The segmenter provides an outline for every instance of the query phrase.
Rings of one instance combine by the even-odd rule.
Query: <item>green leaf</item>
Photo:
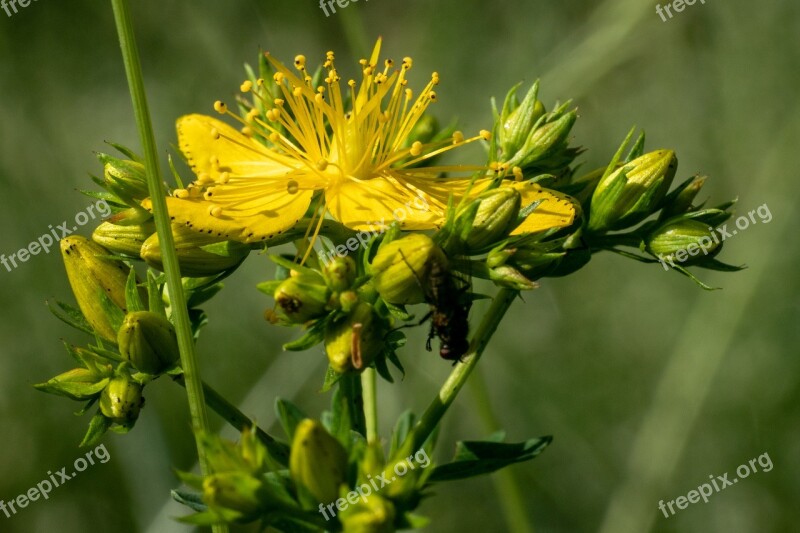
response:
[[[167,317],[162,294],[162,285],[158,283],[156,277],[152,271],[148,270],[147,275],[147,282],[148,304],[149,310],[162,316],[165,318]]]
[[[82,447],[90,447],[96,445],[111,426],[111,420],[107,418],[99,411],[98,411],[91,420],[89,426],[88,430],[79,446]]]
[[[294,434],[297,426],[303,419],[310,418],[297,406],[288,400],[278,397],[275,403],[275,411],[278,418],[285,433],[291,442],[294,438]]]
[[[278,287],[282,284],[284,280],[271,280],[265,282],[259,283],[256,287],[259,291],[271,297],[273,296]]]
[[[110,298],[102,289],[98,287],[97,292],[97,297],[100,303],[101,308],[108,318],[111,328],[115,331],[119,330],[124,320],[125,314]]]
[[[531,460],[543,451],[552,441],[552,437],[547,436],[520,443],[507,443],[487,441],[462,441],[457,444],[456,453],[453,462],[436,467],[430,477],[429,481],[436,482],[458,480],[490,473],[515,463]]]
[[[208,510],[208,506],[203,502],[201,494],[178,490],[172,490],[171,493],[172,498],[177,502],[184,505],[197,512],[203,513]]]
[[[313,324],[301,338],[283,345],[283,349],[287,351],[305,351],[324,341],[325,324],[327,323],[327,319],[321,319],[314,322]]]
[[[326,392],[332,388],[344,375],[337,373],[334,369],[329,366],[326,372],[324,381],[323,386],[320,392]]]
[[[137,282],[135,269],[131,268],[126,284],[125,294],[126,306],[129,312],[145,311],[146,310],[140,296],[139,289]]]
[[[392,433],[390,449],[388,456],[393,458],[406,440],[415,422],[415,414],[409,409],[402,413],[396,422]]]
[[[95,334],[92,328],[80,310],[65,303],[57,301],[55,303],[57,307],[56,309],[48,300],[46,303],[50,311],[61,321],[74,328],[87,333],[91,335]]]

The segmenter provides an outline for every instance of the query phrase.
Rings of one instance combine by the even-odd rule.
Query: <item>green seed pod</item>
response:
[[[172,224],[172,231],[182,277],[202,277],[214,275],[234,267],[243,261],[251,251],[247,245],[237,242],[221,240],[217,237],[196,232],[182,225]],[[158,236],[155,232],[143,244],[140,251],[140,256],[149,266],[163,271],[163,263]]]
[[[155,233],[155,225],[152,220],[142,224],[136,225],[119,225],[108,222],[101,223],[94,231],[92,235],[92,240],[111,251],[115,253],[138,257],[144,243],[149,237]]]
[[[101,393],[99,404],[101,413],[113,422],[123,426],[130,427],[135,423],[144,404],[144,399],[142,395],[143,386],[127,378],[118,377],[112,379]]]
[[[645,238],[647,251],[663,261],[673,263],[677,262],[685,265],[698,263],[717,254],[721,249],[722,243],[715,239],[714,231],[702,222],[690,219],[679,219],[672,222],[668,222],[654,230]]]
[[[610,230],[621,230],[637,224],[649,216],[658,208],[671,184],[677,168],[677,158],[672,150],[658,150],[643,155],[611,173],[598,184],[592,196],[588,228],[591,232],[600,233]]]
[[[290,475],[295,484],[304,489],[320,503],[334,502],[339,496],[339,488],[345,481],[348,462],[347,452],[337,439],[330,435],[327,431],[319,422],[309,419],[304,419],[297,426],[291,448],[289,467]]]
[[[372,494],[365,500],[361,499],[354,505],[347,508],[340,516],[344,533],[392,533],[396,531],[394,524],[396,513],[394,504],[388,499],[384,498],[377,494]]]
[[[258,519],[262,513],[263,507],[261,496],[266,489],[263,481],[247,472],[232,471],[212,474],[203,480],[203,501],[210,506],[236,512],[240,516],[235,520],[240,523],[246,523]]]
[[[357,272],[355,260],[348,256],[334,258],[331,262],[326,265],[323,272],[324,276],[329,288],[335,292],[341,292],[350,288],[355,280]]]
[[[114,304],[126,312],[125,288],[130,269],[121,262],[103,258],[111,253],[101,246],[81,236],[74,235],[61,239],[60,246],[69,282],[81,311],[94,330],[103,338],[115,342],[117,337],[117,332],[99,302],[99,292],[105,293]]]
[[[118,333],[118,343],[121,355],[133,365],[137,370],[149,374],[158,374],[172,367],[179,359],[179,352],[176,335],[173,325],[165,318],[156,313],[148,311],[138,311],[127,314]]]
[[[127,160],[123,160],[104,154],[99,154],[98,157],[104,165],[104,180],[106,188],[126,203],[131,203],[148,197],[149,193],[144,165],[135,161]]]
[[[374,287],[386,302],[397,305],[406,305],[426,302],[425,291],[423,284],[427,277],[433,260],[437,261],[442,265],[446,265],[447,261],[441,249],[427,235],[416,233],[393,241],[380,247],[372,263],[372,271]]]
[[[329,323],[326,327],[324,343],[326,354],[333,369],[340,374],[350,371],[361,372],[371,364],[384,347],[383,340],[387,327],[383,319],[378,316],[371,305],[364,302],[358,302],[348,316],[338,321]]]
[[[477,210],[471,225],[466,231],[465,243],[469,249],[476,252],[491,247],[509,235],[516,225],[521,205],[521,197],[519,192],[509,187],[503,187],[484,192],[473,201],[477,203]],[[468,206],[467,210],[474,206]]]
[[[327,307],[331,297],[331,293],[327,286],[319,284],[314,280],[309,280],[303,276],[292,276],[283,281],[276,290],[274,294],[278,315],[288,324],[303,324],[311,320],[324,316],[327,312]]]

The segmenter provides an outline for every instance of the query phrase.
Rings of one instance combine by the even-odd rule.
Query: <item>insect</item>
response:
[[[469,293],[469,284],[453,274],[445,264],[435,258],[431,262],[428,278],[426,284],[410,264],[406,263],[412,271],[420,284],[424,289],[426,301],[430,307],[430,312],[416,325],[421,325],[430,318],[431,325],[426,345],[428,351],[432,351],[432,341],[434,337],[438,337],[440,341],[440,347],[439,354],[443,359],[452,361],[455,365],[469,351],[469,343],[468,339],[469,329],[468,317],[472,302]]]

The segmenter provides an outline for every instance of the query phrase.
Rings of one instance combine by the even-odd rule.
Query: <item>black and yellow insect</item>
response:
[[[431,262],[427,279],[423,280],[408,262],[406,262],[411,269],[424,291],[426,303],[430,306],[430,310],[418,325],[430,319],[431,324],[426,346],[427,351],[432,351],[432,341],[434,337],[438,337],[440,341],[439,354],[443,359],[458,362],[469,351],[469,325],[468,318],[472,302],[469,283],[453,273],[445,262],[433,257]]]

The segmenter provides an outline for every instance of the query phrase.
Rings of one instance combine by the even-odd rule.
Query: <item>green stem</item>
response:
[[[366,436],[368,443],[378,442],[378,420],[377,397],[377,374],[375,368],[368,368],[361,374],[363,401],[364,399],[364,411],[366,430]]]
[[[127,0],[111,0],[118,35],[136,121],[144,154],[148,186],[151,198],[156,228],[160,244],[170,297],[185,380],[192,425],[195,437],[201,472],[205,475],[209,473],[208,461],[201,443],[202,436],[209,431],[209,426],[202,385],[199,375],[193,340],[169,218],[158,160],[158,155],[147,103],[138,51],[135,40],[131,15]],[[214,526],[213,531],[222,533],[228,530],[226,526]]]
[[[255,425],[252,419],[248,417],[207,383],[202,383],[206,405],[236,429],[241,432],[246,429],[252,429]],[[289,455],[289,449],[259,427],[255,426],[257,436],[267,448],[270,453],[271,457],[283,465],[288,465]],[[180,385],[186,388],[186,383],[183,375],[174,377],[174,381]]]
[[[496,488],[509,531],[517,533],[533,533],[533,527],[526,512],[525,499],[515,472],[510,466],[494,473],[491,477]],[[470,388],[478,415],[489,432],[493,433],[500,430],[500,424],[492,409],[485,378],[480,370],[476,370],[469,383]]]
[[[420,448],[432,433],[466,382],[482,355],[485,348],[514,300],[518,296],[518,291],[503,288],[499,291],[472,339],[471,348],[464,361],[456,365],[437,395],[430,404],[417,423],[409,437],[412,441],[411,449],[416,450]]]

